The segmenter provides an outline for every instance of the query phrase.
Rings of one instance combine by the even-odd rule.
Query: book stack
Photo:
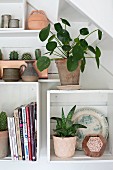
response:
[[[19,107],[14,110],[14,117],[8,117],[8,123],[9,137],[11,154],[12,160],[25,160],[36,161],[36,151],[37,141],[35,137],[36,131],[36,124],[37,110],[37,106],[36,102],[33,102],[25,106],[24,105]]]

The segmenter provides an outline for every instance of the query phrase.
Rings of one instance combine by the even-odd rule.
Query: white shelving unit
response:
[[[75,163],[80,161],[81,162],[89,162],[90,164],[90,161],[99,162],[103,161],[112,162],[113,160],[113,141],[112,126],[113,116],[112,112],[113,108],[113,90],[66,90],[68,91],[62,90],[48,90],[47,93],[47,151],[48,161],[53,162],[75,162]],[[50,118],[55,116],[56,117],[61,117],[61,111],[63,106],[64,110],[64,114],[65,112],[67,114],[69,111],[74,105],[76,105],[76,109],[85,108],[92,108],[97,110],[103,114],[107,119],[109,123],[109,137],[107,140],[107,146],[103,156],[102,156],[98,158],[92,158],[85,155],[83,151],[76,151],[74,156],[72,158],[66,159],[61,159],[55,156],[54,152],[52,136],[53,134],[53,129],[55,129],[56,124],[54,121],[50,121]]]

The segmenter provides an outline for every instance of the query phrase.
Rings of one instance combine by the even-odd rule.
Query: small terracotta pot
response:
[[[75,153],[76,141],[76,137],[65,137],[65,138],[53,136],[54,147],[55,155],[58,157],[63,158],[67,158],[72,157]]]
[[[80,63],[79,61],[79,66],[78,67],[75,71],[71,72],[68,71],[67,66],[67,59],[62,59],[60,60],[61,59],[55,61],[55,62],[57,66],[58,71],[61,84],[62,85],[79,85],[80,70]]]
[[[0,134],[0,158],[3,158],[7,156],[8,154],[8,131],[1,131]]]

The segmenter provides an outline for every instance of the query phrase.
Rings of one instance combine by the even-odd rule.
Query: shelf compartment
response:
[[[113,136],[112,132],[113,124],[112,125],[113,119],[113,113],[112,115],[113,109],[113,90],[67,90],[48,90],[47,93],[47,151],[48,161],[53,162],[66,162],[87,161],[113,161]],[[85,155],[83,151],[77,151],[76,149],[74,157],[67,159],[61,159],[55,156],[53,146],[52,136],[53,134],[53,129],[55,128],[56,124],[56,122],[52,121],[50,121],[50,117],[54,116],[61,117],[61,111],[63,106],[64,110],[64,114],[65,112],[67,114],[69,111],[75,104],[76,106],[76,110],[82,108],[92,108],[104,114],[105,117],[107,118],[109,126],[109,136],[107,140],[107,146],[103,156],[96,158],[89,157]]]
[[[6,112],[8,117],[12,117],[15,109],[20,106],[28,104],[32,102],[37,102],[37,121],[36,125],[37,135],[37,162],[39,159],[39,146],[40,142],[39,125],[39,106],[40,108],[39,99],[39,84],[35,82],[30,82],[32,83],[28,83],[22,84],[18,83],[14,84],[15,83],[0,84],[0,102],[0,111],[4,111]],[[11,156],[8,156],[0,160],[4,160],[4,161],[8,160],[12,160]]]
[[[3,1],[5,0],[0,0],[0,17],[5,14],[7,14],[11,15],[13,19],[18,19],[20,20],[19,24],[19,28],[1,28],[0,29],[1,33],[3,31],[12,31],[25,29],[25,10],[26,12],[25,7],[26,5],[25,0],[7,0]],[[1,27],[1,19],[0,21],[0,27]]]

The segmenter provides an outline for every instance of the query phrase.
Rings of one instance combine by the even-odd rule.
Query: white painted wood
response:
[[[105,0],[103,4],[103,0],[97,1],[99,0],[91,0],[93,1],[88,0],[84,1],[85,0],[66,0],[69,4],[73,6],[75,9],[76,10],[81,13],[97,25],[103,30],[110,36],[113,38],[113,24],[112,17],[111,17],[113,14],[113,1],[111,0],[109,0],[109,3],[106,1]],[[92,9],[93,6],[93,11]]]

